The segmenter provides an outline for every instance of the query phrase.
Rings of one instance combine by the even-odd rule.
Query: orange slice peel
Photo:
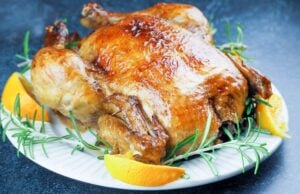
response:
[[[288,126],[287,128],[287,123],[284,121],[282,117],[283,101],[282,97],[276,94],[274,94],[268,99],[263,99],[268,102],[272,107],[270,107],[264,104],[260,103],[257,104],[256,112],[257,116],[257,122],[259,126],[263,129],[270,131],[273,135],[283,138],[286,138],[290,136],[287,134]]]
[[[178,179],[184,175],[185,171],[183,168],[160,165],[147,164],[130,159],[128,156],[116,155],[105,155],[104,158],[105,165],[110,173],[112,177],[113,177],[123,182],[134,185],[141,186],[146,186],[148,187],[165,185],[166,184],[174,181]]]
[[[21,112],[20,113],[22,118],[28,117],[29,119],[33,119],[34,117],[35,111],[36,113],[35,119],[40,122],[42,119],[42,108],[35,98],[34,94],[32,92],[32,87],[29,81],[27,81],[25,77],[20,73],[18,72],[14,72],[9,78],[6,83],[3,90],[2,94],[2,98],[1,100],[4,107],[11,112],[15,111],[14,110],[14,106],[17,95],[19,95],[20,101],[20,108]],[[49,116],[46,110],[44,112],[44,121],[50,121]]]

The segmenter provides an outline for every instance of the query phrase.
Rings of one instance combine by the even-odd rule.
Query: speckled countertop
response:
[[[283,143],[274,155],[273,155],[262,164],[258,175],[254,176],[252,171],[214,184],[187,189],[172,191],[164,191],[164,193],[172,192],[185,193],[293,193],[299,193],[300,187],[300,151],[299,128],[300,92],[299,88],[300,82],[300,1],[258,0],[188,0],[183,2],[195,5],[203,10],[206,16],[214,16],[214,24],[219,30],[216,36],[217,43],[225,39],[224,26],[226,21],[235,24],[239,22],[244,25],[245,41],[249,48],[246,54],[256,59],[250,64],[268,76],[279,89],[286,100],[290,116],[290,134],[292,138]],[[89,33],[79,25],[79,15],[81,8],[85,1],[57,1],[43,0],[39,1],[29,0],[0,0],[0,7],[0,92],[2,93],[3,85],[10,74],[17,69],[14,54],[22,52],[22,39],[25,31],[30,30],[31,34],[30,46],[32,54],[41,47],[44,27],[59,18],[67,18],[71,30],[77,30],[83,35]],[[58,175],[39,166],[22,156],[17,159],[15,148],[9,143],[0,143],[0,193],[133,193],[137,192],[104,188],[80,182]],[[145,8],[154,4],[157,0],[134,0],[130,1],[116,0],[103,0],[99,2],[109,9],[116,11],[131,11]]]

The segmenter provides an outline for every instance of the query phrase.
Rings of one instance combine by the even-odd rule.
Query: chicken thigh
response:
[[[86,127],[95,127],[96,125],[102,109],[102,103],[103,97],[99,96],[101,95],[93,85],[93,81],[88,76],[85,71],[86,65],[80,56],[72,50],[64,49],[65,45],[74,39],[74,35],[70,35],[64,23],[60,22],[56,22],[54,26],[50,26],[46,29],[47,33],[45,37],[45,47],[39,50],[39,52],[34,57],[31,68],[31,78],[35,94],[39,99],[40,101],[48,106],[58,113],[64,120],[69,121],[66,119],[69,115],[69,111],[73,111],[73,113],[78,120],[80,125],[84,125]]]

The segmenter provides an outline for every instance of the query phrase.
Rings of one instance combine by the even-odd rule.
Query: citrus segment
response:
[[[176,180],[183,175],[185,171],[183,168],[166,166],[162,165],[157,165],[147,164],[130,159],[129,158],[116,155],[105,155],[104,158],[105,165],[112,176],[113,177],[126,183],[141,186],[158,186],[166,184]]]
[[[14,106],[17,95],[19,94],[20,100],[21,117],[23,118],[27,115],[29,119],[33,119],[36,110],[36,120],[42,120],[42,108],[35,99],[35,98],[32,92],[32,88],[31,85],[22,74],[16,72],[11,75],[7,81],[3,90],[2,96],[1,100],[5,108],[12,112],[14,111]],[[48,113],[44,110],[44,119],[45,121],[49,121],[49,117]]]
[[[270,107],[264,104],[260,103],[257,104],[256,113],[257,111],[257,122],[263,130],[264,129],[270,131],[272,134],[283,138],[288,137],[287,133],[286,135],[287,129],[287,125],[285,121],[283,120],[281,115],[283,106],[282,98],[278,95],[277,94],[273,94],[269,99],[264,99],[273,107]]]

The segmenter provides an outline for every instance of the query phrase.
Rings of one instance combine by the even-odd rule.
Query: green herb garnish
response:
[[[270,103],[263,99],[256,97],[255,98],[256,102],[262,104],[263,104],[269,107],[273,107],[272,106]]]
[[[226,35],[227,39],[228,42],[220,45],[215,45],[216,47],[217,48],[223,52],[223,53],[228,54],[232,56],[237,56],[241,57],[241,59],[246,61],[250,61],[253,59],[245,56],[244,56],[243,52],[247,49],[247,47],[243,42],[243,37],[244,39],[243,32],[243,28],[241,24],[237,24],[236,29],[236,38],[233,38],[232,36],[230,24],[227,21],[225,28]],[[213,31],[216,31],[216,29],[214,28],[215,30]],[[213,24],[210,25],[213,26]]]
[[[69,114],[74,130],[66,129],[67,134],[62,136],[47,134],[46,131],[44,117],[42,117],[41,125],[40,130],[36,130],[36,124],[35,117],[31,120],[27,117],[21,118],[20,98],[18,94],[15,101],[14,109],[13,113],[8,112],[1,103],[0,110],[1,115],[0,122],[0,129],[2,129],[0,133],[2,136],[2,141],[5,141],[5,136],[8,131],[12,131],[15,133],[11,136],[17,139],[17,156],[19,156],[20,149],[23,149],[23,153],[33,159],[34,159],[34,145],[41,145],[43,151],[45,156],[48,157],[48,154],[45,147],[46,144],[56,142],[61,142],[69,144],[73,147],[71,153],[74,153],[74,151],[85,151],[83,150],[97,151],[97,155],[102,156],[106,153],[108,153],[111,151],[111,147],[105,141],[100,144],[104,146],[99,146],[92,144],[88,143],[82,136],[79,129],[71,110]],[[95,135],[90,128],[88,131]],[[44,113],[44,109],[42,106],[42,113]],[[5,118],[2,116],[5,115]],[[99,141],[99,139],[96,140]]]

